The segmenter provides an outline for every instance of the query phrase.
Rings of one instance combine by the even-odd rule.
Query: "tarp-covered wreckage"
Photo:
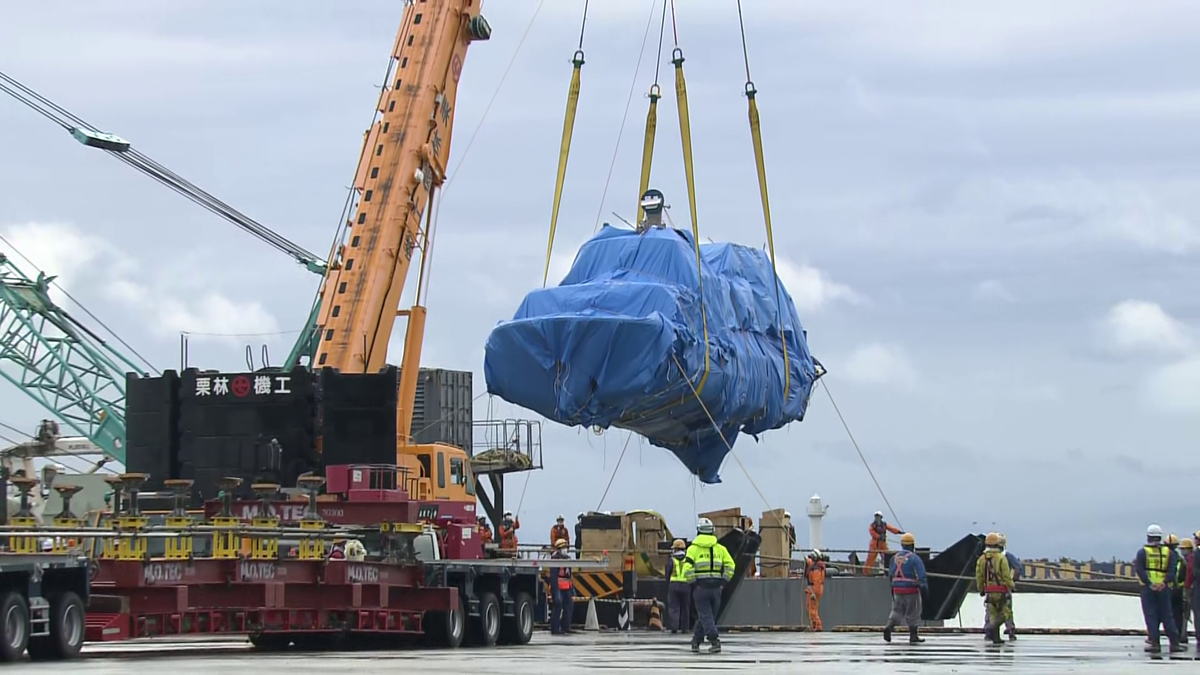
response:
[[[643,233],[606,226],[581,248],[568,274],[558,286],[529,292],[512,319],[495,326],[486,343],[485,376],[489,392],[565,425],[626,428],[671,451],[705,483],[719,483],[718,471],[729,449],[692,391],[693,385],[724,436],[732,446],[739,432],[755,435],[803,419],[819,366],[811,355],[794,304],[781,283],[777,296],[770,259],[760,250],[727,243],[701,245],[702,304],[692,235],[673,229],[651,229]],[[782,301],[784,338],[780,339],[778,298]],[[705,349],[704,314],[707,318],[708,358]],[[790,372],[784,396],[785,370]]]

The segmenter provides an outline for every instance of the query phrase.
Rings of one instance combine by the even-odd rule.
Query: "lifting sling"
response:
[[[748,101],[748,115],[766,230],[768,247],[774,280],[779,321],[780,338],[782,343],[784,362],[784,400],[786,404],[790,389],[790,365],[786,339],[783,312],[781,286],[778,275],[770,212],[765,163],[761,132],[760,118],[755,96],[757,92],[750,75],[746,40],[740,0],[738,0],[738,12],[746,74],[745,94]]]
[[[668,1],[664,0],[655,70],[655,78],[648,95],[650,101],[646,121],[645,135],[638,196],[639,200],[636,223],[640,224],[645,216],[640,203],[641,198],[649,188],[657,121],[657,103],[661,96],[661,89],[659,85],[659,75],[662,58],[662,47],[667,5]]]
[[[675,36],[676,45],[672,54],[672,62],[675,67],[675,81],[685,174],[686,179],[694,247],[697,268],[705,352],[704,370],[694,391],[698,399],[702,393],[710,371],[710,347],[707,322],[707,313],[704,300],[703,267],[699,239],[691,138],[688,111],[686,84],[683,68],[684,58],[682,50],[678,45],[677,30]],[[672,0],[671,10],[674,28],[674,4]]]
[[[572,58],[573,70],[569,88],[566,111],[564,121],[553,203],[543,280],[543,287],[547,284],[550,263],[561,201],[580,90],[581,69],[584,62],[583,42],[588,6],[588,2],[585,2],[579,45]]]

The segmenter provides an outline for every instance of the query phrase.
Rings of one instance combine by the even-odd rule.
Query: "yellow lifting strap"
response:
[[[702,392],[710,371],[710,348],[705,304],[702,271],[702,261],[700,249],[691,138],[688,110],[686,85],[683,67],[684,59],[682,49],[675,47],[672,54],[672,62],[675,67],[675,78],[679,120],[692,230],[698,278],[704,342],[705,346],[705,359],[704,370],[695,391],[697,399]]]
[[[648,190],[652,164],[657,118],[657,102],[661,97],[659,84],[653,84],[649,91],[650,104],[646,120],[645,136],[639,186],[639,204],[637,210],[638,217],[635,222],[639,224],[644,220],[644,212],[640,204],[641,197]]]
[[[780,337],[782,342],[785,371],[784,398],[786,402],[790,389],[790,363],[784,328],[784,315],[778,275],[770,212],[766,172],[759,113],[755,99],[756,89],[751,81],[747,81],[745,91],[748,101],[748,112],[762,205],[766,228],[768,247],[774,280],[779,318]]]
[[[559,214],[568,160],[580,90],[581,68],[584,63],[584,53],[581,49],[576,51],[572,59],[573,71],[569,89],[561,143],[554,197],[544,271],[543,288],[547,283],[557,222]]]

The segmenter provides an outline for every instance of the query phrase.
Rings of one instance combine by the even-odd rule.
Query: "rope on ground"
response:
[[[625,455],[626,451],[633,436],[633,432],[628,432],[627,438],[612,472],[610,478],[595,510],[599,511],[612,485],[622,460]]]
[[[774,281],[780,339],[783,347],[784,375],[783,400],[786,402],[790,394],[790,363],[784,321],[781,284],[778,276],[776,255],[770,211],[764,150],[762,141],[760,116],[756,100],[757,91],[751,77],[741,0],[737,0],[737,7],[746,77],[745,92],[748,103],[748,116],[756,167],[770,259]]]
[[[827,395],[852,444],[859,456],[887,507],[898,527],[904,529],[901,522],[873,472],[860,447],[835,401],[824,377],[819,380]]]
[[[595,219],[594,231],[599,229],[601,217],[607,195],[623,138],[624,130],[644,57],[645,49],[654,13],[659,0],[652,0],[649,15],[644,33],[634,74],[627,98],[608,172]],[[663,0],[664,12],[665,17],[665,0]]]
[[[572,58],[573,69],[569,87],[567,105],[564,120],[554,195],[544,271],[543,288],[547,282],[557,221],[559,214],[567,166],[580,90],[581,69],[584,64],[584,56],[583,45],[589,1],[585,0],[580,32],[579,45]]]

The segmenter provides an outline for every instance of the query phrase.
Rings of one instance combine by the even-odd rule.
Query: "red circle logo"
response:
[[[462,61],[459,55],[455,54],[452,59],[452,75],[455,82],[458,82],[462,71]]]
[[[231,380],[230,385],[230,389],[233,394],[239,398],[247,396],[250,392],[252,385],[250,378],[244,375],[238,375]]]

